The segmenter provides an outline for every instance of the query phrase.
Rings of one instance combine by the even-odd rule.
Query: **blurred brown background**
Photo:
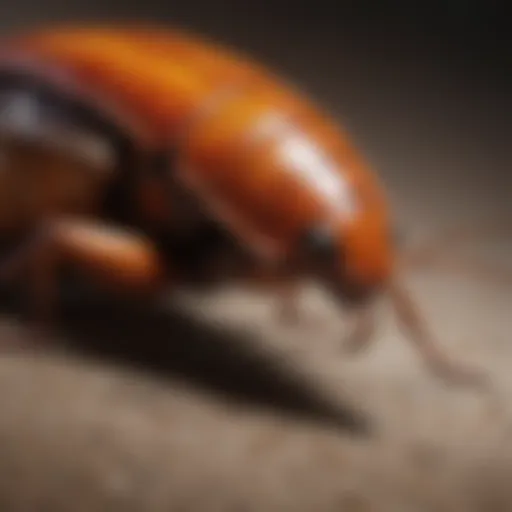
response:
[[[182,295],[178,300],[187,311],[131,313],[121,307],[106,312],[102,305],[68,302],[66,330],[54,348],[29,349],[19,344],[28,340],[13,308],[7,307],[0,331],[5,351],[0,358],[0,510],[5,511],[336,511],[512,511],[511,472],[510,368],[511,288],[481,279],[459,279],[445,273],[427,272],[409,276],[410,283],[432,322],[432,328],[454,357],[474,361],[492,373],[495,389],[489,396],[445,388],[426,373],[385,309],[378,341],[369,353],[353,360],[340,351],[343,320],[317,289],[307,290],[306,303],[326,319],[321,331],[284,329],[273,324],[273,296],[245,289],[226,289],[210,296]],[[387,185],[397,221],[414,237],[437,231],[450,222],[472,224],[481,219],[511,219],[512,174],[510,170],[511,99],[510,44],[504,11],[499,3],[478,1],[378,2],[297,4],[293,2],[144,2],[105,0],[101,2],[16,0],[0,4],[0,27],[3,32],[43,23],[139,20],[189,27],[257,57],[298,83],[345,124]],[[354,440],[339,428],[347,410],[361,408],[378,430],[369,440]],[[510,265],[511,237],[505,234],[501,239],[483,238],[480,244],[467,248]]]

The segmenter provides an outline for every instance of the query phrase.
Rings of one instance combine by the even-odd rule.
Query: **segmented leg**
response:
[[[26,285],[32,319],[43,326],[49,326],[56,312],[57,288],[57,275],[60,265],[69,264],[104,288],[110,291],[134,294],[151,294],[161,287],[164,280],[164,268],[157,251],[149,241],[140,235],[118,228],[87,220],[72,218],[59,218],[45,223],[28,239],[27,243],[0,264],[0,280],[18,279]]]
[[[425,322],[412,299],[405,289],[395,281],[390,286],[390,292],[395,311],[399,321],[399,325],[405,329],[409,339],[419,351],[430,370],[445,380],[451,383],[476,385],[483,386],[489,383],[487,375],[480,370],[451,361],[434,341],[433,336],[429,333]]]
[[[369,306],[355,312],[354,317],[355,323],[344,344],[344,351],[351,354],[356,354],[368,348],[374,339],[374,336],[376,328],[376,310],[374,306]]]

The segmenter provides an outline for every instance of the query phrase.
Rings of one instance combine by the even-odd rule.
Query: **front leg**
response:
[[[430,370],[446,381],[453,384],[474,385],[481,387],[487,387],[490,383],[488,375],[479,369],[467,366],[459,362],[451,360],[435,341],[427,329],[427,325],[412,299],[405,289],[395,279],[391,284],[389,290],[395,312],[399,321],[399,325],[405,329],[408,338],[416,347]]]
[[[354,323],[352,329],[346,339],[343,348],[346,353],[354,355],[359,353],[369,348],[375,338],[376,322],[376,307],[372,304],[354,312],[353,313]]]
[[[252,288],[274,293],[277,297],[278,303],[273,312],[276,321],[279,325],[288,324],[296,324],[302,315],[298,303],[300,290],[295,279],[289,279],[289,272],[284,272],[281,265],[274,262],[261,261],[250,258],[242,266],[240,274],[240,281],[248,285]]]
[[[58,218],[44,223],[29,239],[28,242],[0,265],[0,280],[19,279],[27,288],[31,318],[42,326],[48,327],[52,322],[56,313],[57,285],[57,276],[60,265],[69,264],[94,281],[106,290],[131,294],[153,294],[162,288],[166,278],[164,266],[157,250],[150,241],[141,235],[101,223],[77,218]]]
[[[273,313],[275,316],[275,320],[279,326],[284,326],[292,328],[301,328],[305,326],[315,324],[318,317],[305,307],[302,302],[303,283],[299,276],[293,275],[279,268],[263,268],[259,267],[251,271],[249,278],[252,284],[272,291],[277,296],[277,303]]]
[[[276,310],[277,320],[280,325],[284,325],[292,327],[303,327],[304,323],[305,323],[306,311],[301,302],[302,296],[301,282],[291,280],[287,280],[277,284],[275,290],[278,295],[279,304]],[[309,320],[312,317],[308,316]]]

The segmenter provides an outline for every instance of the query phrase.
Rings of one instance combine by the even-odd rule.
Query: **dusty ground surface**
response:
[[[397,329],[385,306],[377,342],[368,353],[351,359],[340,350],[343,320],[316,289],[306,293],[306,303],[324,319],[323,326],[288,329],[274,325],[272,297],[244,290],[223,290],[211,297],[182,297],[183,302],[202,322],[175,313],[147,315],[117,310],[111,317],[92,308],[90,315],[75,319],[53,348],[19,348],[27,337],[21,325],[6,314],[0,328],[3,351],[0,357],[0,508],[1,512],[127,511],[387,512],[512,511],[512,447],[511,310],[512,286],[431,271],[413,273],[407,277],[439,337],[452,356],[476,363],[491,373],[495,390],[487,395],[447,388],[428,375]],[[347,124],[387,183],[396,214],[413,235],[436,231],[448,222],[471,224],[481,218],[510,218],[511,179],[506,107],[509,91],[486,82],[486,72],[460,77],[458,67],[412,50],[408,57],[363,38],[373,48],[337,40],[338,26],[315,34],[304,27],[286,32],[288,18],[272,32],[267,20],[253,24],[234,23],[224,16],[212,33],[234,34],[232,39],[298,78]],[[355,439],[339,427],[346,408],[360,409],[375,429],[368,439]],[[483,240],[479,247],[485,246],[510,266],[510,236]],[[48,16],[62,14],[61,2],[47,3]],[[21,10],[11,20],[19,24],[26,15]],[[37,19],[44,14],[35,8],[30,14]],[[216,330],[198,324],[212,321]]]
[[[272,303],[265,295],[231,289],[207,298],[181,297],[182,305],[192,304],[204,313],[199,319],[176,312],[157,314],[117,308],[101,315],[101,305],[75,308],[59,350],[19,348],[28,335],[14,320],[3,322],[1,336],[6,348],[0,362],[0,509],[8,511],[68,510],[161,511],[167,510],[216,511],[368,511],[479,511],[512,510],[509,474],[512,469],[512,412],[509,398],[512,388],[508,367],[512,354],[505,325],[510,319],[504,306],[512,292],[480,287],[478,295],[471,291],[473,284],[460,281],[448,288],[441,279],[410,279],[454,356],[477,362],[492,373],[495,391],[484,395],[464,390],[446,389],[427,374],[385,313],[378,342],[368,354],[352,360],[342,354],[340,338],[344,326],[319,291],[312,289],[305,295],[308,306],[325,317],[322,336],[309,327],[296,331],[274,326]],[[374,428],[371,437],[356,439],[340,427],[347,407],[362,412]],[[230,327],[230,332],[215,324],[221,320]]]

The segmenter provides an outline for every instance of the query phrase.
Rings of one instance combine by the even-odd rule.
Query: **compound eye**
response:
[[[328,225],[318,225],[308,230],[304,235],[302,241],[302,247],[308,257],[318,263],[323,263],[331,261],[336,257],[337,248],[336,241],[333,231]]]

